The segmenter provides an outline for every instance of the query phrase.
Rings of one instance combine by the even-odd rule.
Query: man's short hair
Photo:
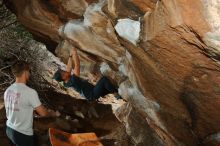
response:
[[[63,81],[62,76],[62,70],[59,68],[54,74],[53,79],[54,79],[59,82]]]
[[[25,61],[20,60],[16,62],[12,65],[11,69],[12,71],[12,72],[15,77],[19,77],[24,73],[22,72],[26,71],[30,70],[30,66],[29,63],[28,63]]]

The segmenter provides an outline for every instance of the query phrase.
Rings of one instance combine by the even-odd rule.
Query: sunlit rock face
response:
[[[125,124],[127,134],[131,136],[136,145],[165,146],[193,146],[197,145],[214,146],[220,145],[220,140],[219,136],[220,128],[220,69],[219,64],[220,56],[220,29],[219,10],[220,4],[219,0],[129,0],[74,0],[56,1],[29,0],[28,2],[24,0],[5,0],[6,5],[15,12],[19,19],[28,29],[32,33],[42,39],[55,42],[59,44],[55,51],[60,58],[65,62],[68,56],[68,51],[73,46],[78,46],[82,63],[89,68],[101,62],[107,62],[116,71],[122,72],[129,78],[119,85],[119,92],[128,102],[117,110],[116,114],[119,120]]]

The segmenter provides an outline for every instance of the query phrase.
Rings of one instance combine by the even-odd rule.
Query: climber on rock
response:
[[[80,60],[77,51],[77,50],[74,46],[70,52],[69,59],[68,59],[66,71],[59,69],[56,71],[53,78],[57,81],[59,82],[63,82],[65,87],[72,87],[84,97],[88,100],[91,101],[97,100],[99,98],[106,95],[111,93],[114,94],[117,99],[121,99],[121,98],[118,94],[118,90],[116,86],[115,87],[111,81],[110,81],[108,77],[104,76],[99,80],[95,86],[88,82],[88,81],[81,78],[80,77]],[[73,67],[73,61],[75,65]],[[72,72],[72,68],[73,70],[73,74],[71,74]]]

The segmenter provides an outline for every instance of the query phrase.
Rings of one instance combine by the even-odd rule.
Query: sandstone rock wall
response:
[[[193,146],[198,145],[215,146],[220,145],[220,140],[219,136],[220,128],[220,69],[219,64],[220,56],[220,27],[219,12],[220,2],[216,0],[107,0],[50,0],[46,1],[40,0],[5,0],[5,4],[15,13],[21,22],[34,36],[48,45],[55,44],[59,44],[57,48],[53,50],[65,62],[67,58],[69,50],[73,44],[79,48],[80,56],[82,63],[88,68],[104,61],[108,63],[117,71],[119,70],[125,74],[129,79],[120,84],[120,94],[129,101],[121,108],[116,113],[120,121],[125,124],[127,133],[130,134],[137,145],[162,146]]]

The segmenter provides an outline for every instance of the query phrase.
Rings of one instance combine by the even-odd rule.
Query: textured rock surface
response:
[[[181,145],[186,146],[205,145],[209,146],[220,145],[219,139],[220,125],[220,69],[219,65],[220,55],[220,29],[219,12],[220,2],[217,0],[196,0],[192,1],[186,0],[102,0],[69,0],[61,1],[55,0],[51,1],[33,0],[5,0],[6,5],[14,11],[21,22],[40,40],[48,44],[59,44],[56,50],[58,56],[65,62],[68,54],[68,49],[73,45],[77,46],[80,51],[80,56],[83,63],[89,71],[93,70],[92,67],[104,61],[110,64],[114,70],[121,70],[129,79],[120,84],[120,94],[129,101],[115,113],[120,120],[125,124],[127,133],[131,136],[137,145],[143,145],[160,146],[164,145],[175,146]],[[128,37],[119,37],[115,29],[118,20],[125,18],[140,22],[141,30],[136,46]]]

